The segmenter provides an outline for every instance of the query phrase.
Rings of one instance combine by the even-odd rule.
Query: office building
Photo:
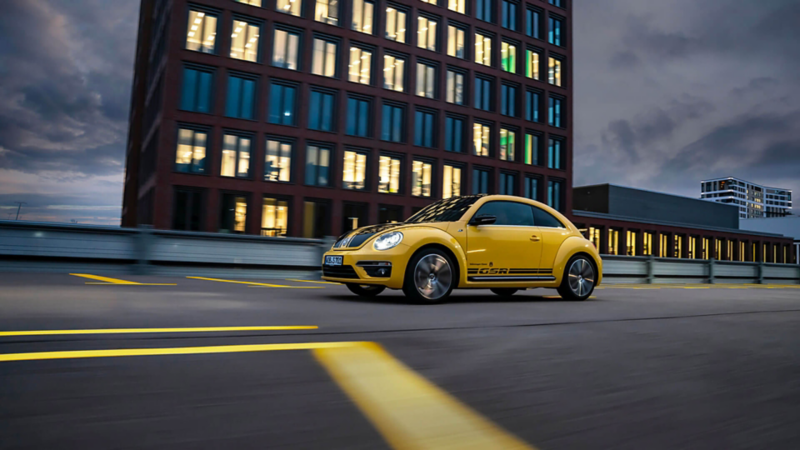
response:
[[[791,214],[792,204],[792,192],[788,189],[768,187],[733,177],[725,177],[701,181],[701,199],[738,206],[740,218],[784,217]]]
[[[122,225],[126,227],[149,225],[155,228],[302,237],[336,235],[365,224],[400,221],[436,199],[470,193],[514,194],[537,199],[568,213],[572,200],[572,73],[571,0],[196,0],[142,0],[131,108]]]

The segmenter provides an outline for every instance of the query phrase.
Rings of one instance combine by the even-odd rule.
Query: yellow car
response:
[[[496,295],[509,296],[522,289],[537,288],[556,288],[563,299],[586,300],[602,279],[602,261],[597,250],[566,217],[544,204],[520,197],[497,195],[474,195],[450,198],[436,202],[423,209],[404,222],[363,227],[349,232],[338,239],[330,250],[323,255],[322,268],[324,280],[344,283],[354,293],[361,296],[376,296],[386,288],[403,290],[407,298],[422,303],[436,303],[444,301],[455,288],[491,289]]]

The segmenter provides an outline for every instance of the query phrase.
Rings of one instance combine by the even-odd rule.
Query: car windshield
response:
[[[450,222],[459,220],[464,214],[481,196],[474,195],[472,196],[453,197],[436,202],[424,208],[405,221],[407,223],[441,222]]]

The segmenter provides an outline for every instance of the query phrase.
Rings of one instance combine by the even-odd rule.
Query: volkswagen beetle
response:
[[[386,288],[403,290],[408,299],[421,303],[436,303],[445,301],[454,288],[490,289],[499,296],[510,296],[520,290],[532,288],[556,288],[564,299],[585,300],[602,280],[602,261],[597,250],[566,217],[544,204],[520,197],[499,195],[473,195],[444,199],[427,206],[402,223],[391,223],[362,227],[342,235],[322,258],[323,280],[343,283],[354,293],[361,296],[376,296]]]

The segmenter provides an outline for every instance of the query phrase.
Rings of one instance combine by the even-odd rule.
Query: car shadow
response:
[[[556,302],[573,303],[572,301],[562,299],[555,294],[538,294],[534,295],[530,294],[520,293],[510,296],[500,296],[493,294],[466,295],[458,293],[452,295],[442,304],[455,304],[488,303],[498,304],[509,303],[552,303]],[[374,297],[361,297],[354,294],[347,294],[325,295],[326,299],[359,303],[389,304],[400,305],[418,305],[410,301],[399,291],[389,291]]]

